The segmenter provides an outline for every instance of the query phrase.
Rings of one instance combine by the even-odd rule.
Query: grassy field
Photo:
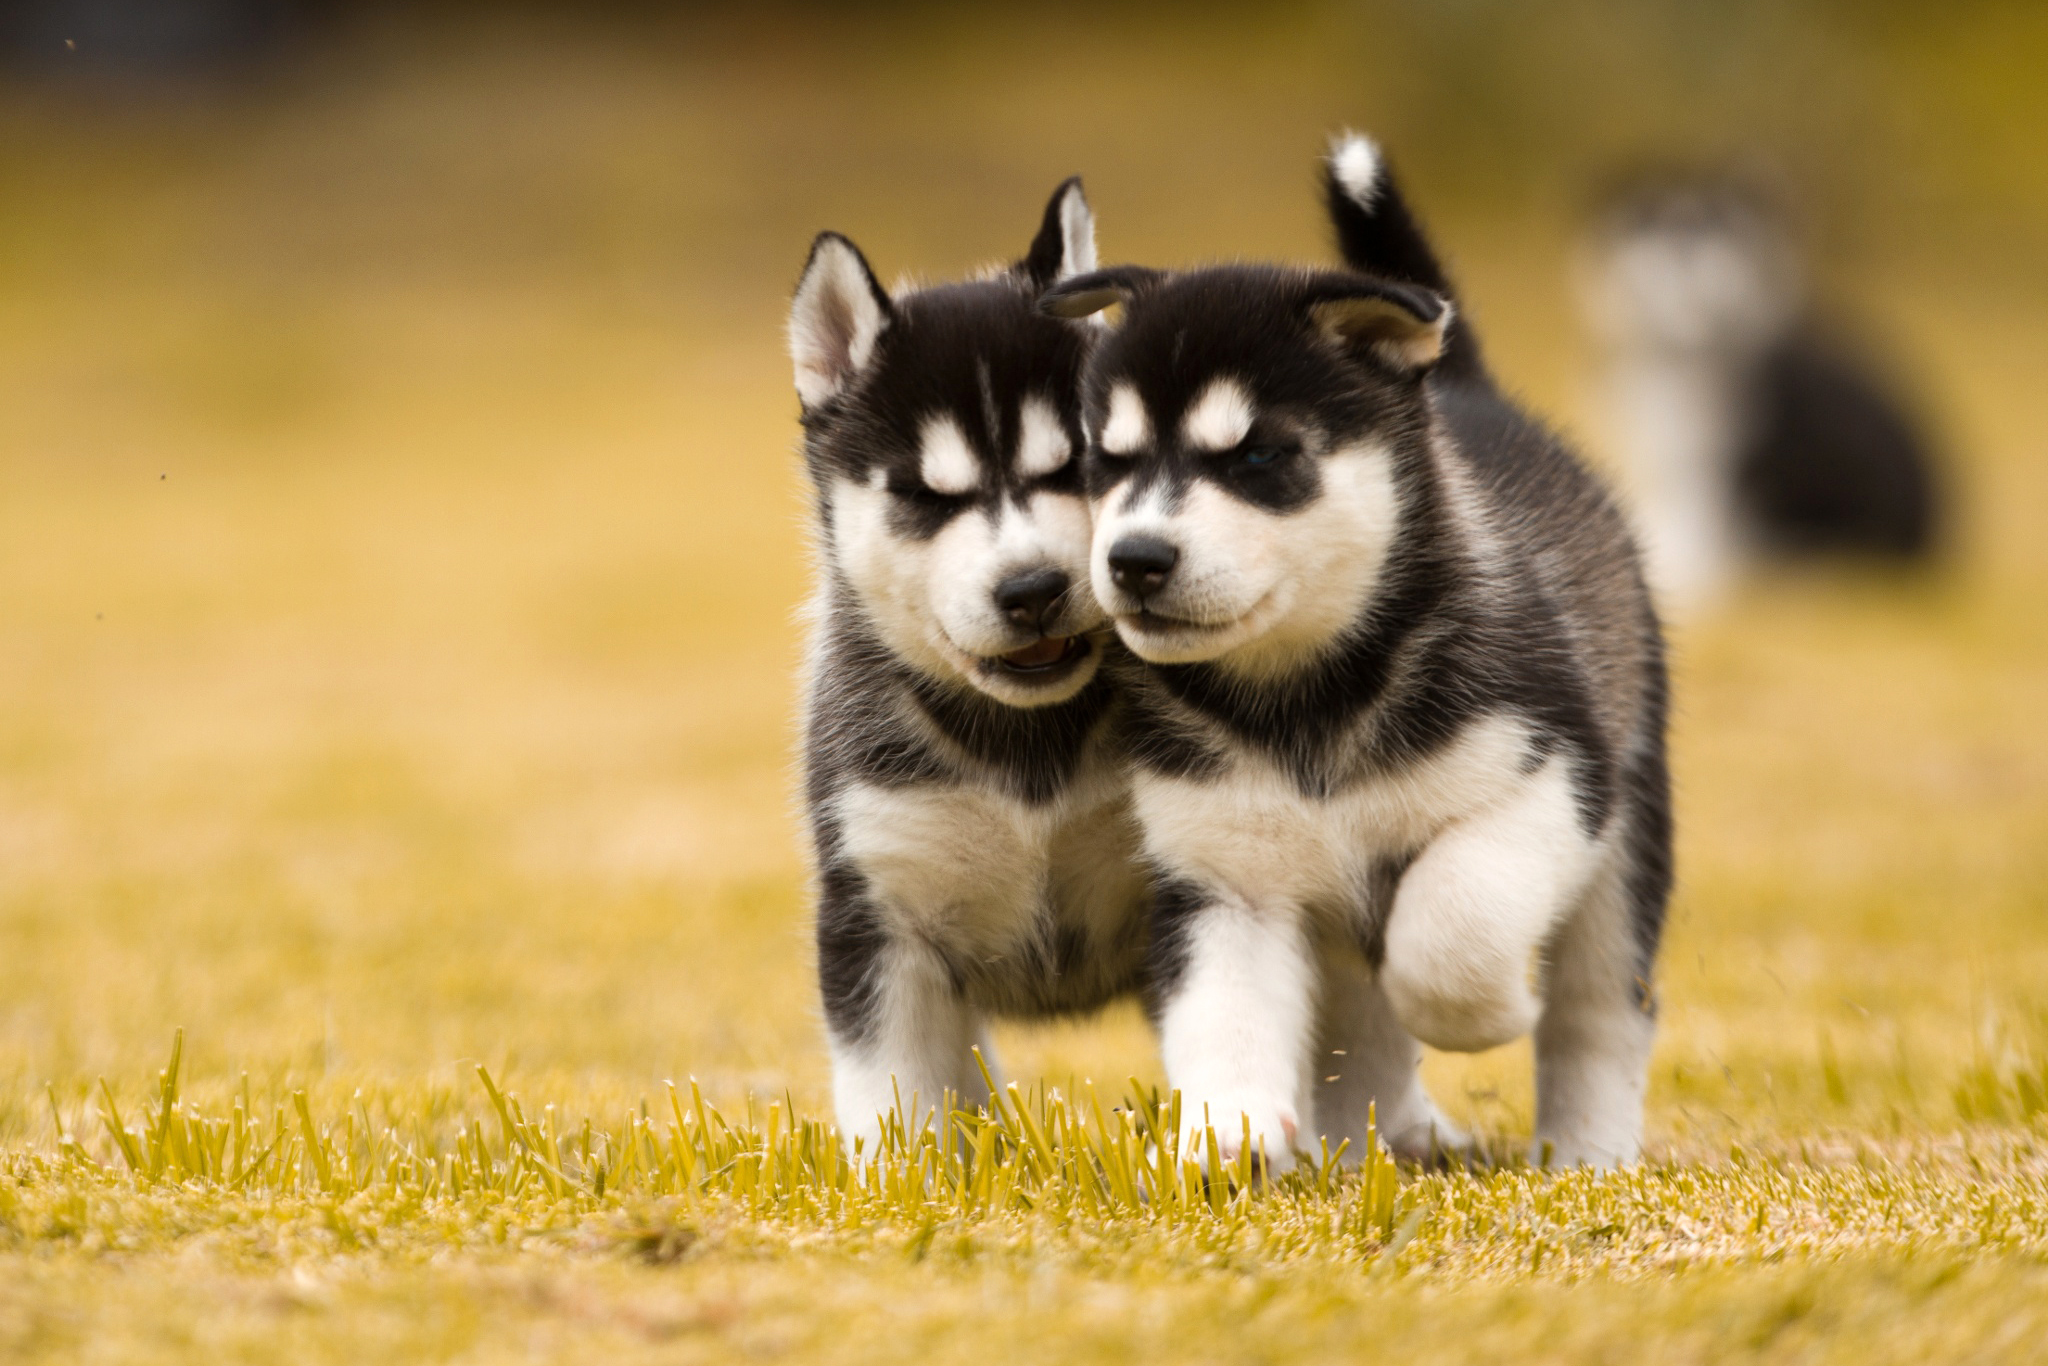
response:
[[[22,88],[0,93],[0,1290],[0,1359],[14,1361],[1048,1359],[1844,1361],[2037,1360],[2048,1324],[2048,480],[2043,279],[1880,234],[1843,286],[1915,368],[1952,449],[1961,504],[1954,560],[1928,582],[1822,572],[1763,583],[1677,639],[1681,886],[1663,959],[1648,1164],[1622,1176],[1321,1170],[1272,1191],[1196,1186],[1143,1142],[1159,1066],[1136,1011],[998,1037],[1016,1105],[899,1153],[887,1179],[849,1185],[815,1126],[826,1096],[789,772],[793,611],[807,578],[780,307],[813,229],[851,231],[884,269],[946,273],[1021,247],[1052,184],[1086,171],[1110,258],[1320,254],[1307,161],[1331,123],[1404,126],[1333,66],[1279,78],[1314,29],[1164,50],[1126,71],[1106,52],[988,85],[959,35],[925,48],[857,33],[683,32],[632,43],[533,25],[488,38],[372,30],[249,87],[112,100]],[[1563,197],[1478,194],[1412,156],[1504,373],[1543,411],[1579,430],[1584,369],[1565,290]],[[1439,1097],[1504,1152],[1529,1132],[1528,1053],[1429,1059]],[[1256,118],[1218,94],[1241,77],[1262,93]]]

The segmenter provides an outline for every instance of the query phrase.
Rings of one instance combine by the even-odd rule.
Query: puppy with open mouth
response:
[[[1358,1137],[1372,1103],[1393,1146],[1411,1153],[1464,1144],[1419,1086],[1417,1042],[1472,1052],[1535,1032],[1538,1108],[1534,1154],[1564,1163],[1622,1164],[1637,1157],[1652,1014],[1648,982],[1671,875],[1661,638],[1626,527],[1603,491],[1566,449],[1498,391],[1427,243],[1369,140],[1347,137],[1332,148],[1325,188],[1349,271],[1237,265],[1171,273],[1132,267],[1082,273],[1049,290],[1043,308],[1076,319],[1120,303],[1124,318],[1093,350],[1084,381],[1094,591],[1143,667],[1126,698],[1135,802],[1155,899],[1148,972],[1169,1080],[1233,1149],[1245,1127],[1277,1165],[1316,1134]]]
[[[816,860],[818,962],[841,1133],[873,1153],[885,1113],[987,1096],[973,1053],[991,1016],[1085,1011],[1135,987],[1143,962],[1147,888],[1139,870],[1106,656],[1122,654],[1089,580],[1090,525],[1080,475],[1079,371],[1095,327],[1050,318],[1035,306],[1045,287],[1095,267],[1093,220],[1077,180],[1056,191],[1025,259],[977,280],[886,292],[852,242],[829,232],[817,238],[793,300],[788,327],[812,487],[817,570],[804,707],[805,800]]]

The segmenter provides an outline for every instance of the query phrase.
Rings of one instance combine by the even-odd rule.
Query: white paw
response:
[[[1531,1143],[1529,1159],[1532,1166],[1558,1171],[1584,1167],[1599,1171],[1608,1171],[1632,1165],[1640,1158],[1640,1142],[1619,1135],[1603,1143],[1588,1136],[1566,1136],[1550,1138],[1539,1135]]]
[[[1473,1141],[1469,1134],[1430,1105],[1422,1113],[1409,1116],[1393,1116],[1380,1130],[1381,1141],[1396,1156],[1413,1161],[1428,1163],[1455,1156],[1471,1157],[1474,1153]]]
[[[1214,1129],[1220,1155],[1225,1164],[1236,1161],[1244,1150],[1248,1134],[1252,1154],[1262,1154],[1272,1174],[1291,1170],[1299,1126],[1298,1116],[1292,1104],[1269,1097],[1241,1096],[1216,1098],[1208,1100],[1183,1098],[1182,1121],[1182,1153],[1206,1165],[1208,1152],[1205,1125]]]

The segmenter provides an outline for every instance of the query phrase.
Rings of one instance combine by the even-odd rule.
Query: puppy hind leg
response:
[[[1558,1167],[1586,1165],[1602,1168],[1630,1164],[1640,1156],[1648,1063],[1655,1027],[1619,858],[1600,874],[1560,929],[1551,949],[1545,985],[1545,1008],[1535,1033],[1537,1116],[1531,1159]]]
[[[1353,952],[1329,948],[1320,955],[1321,984],[1317,1047],[1310,1060],[1316,1126],[1334,1150],[1343,1139],[1351,1140],[1350,1161],[1362,1160],[1369,1114],[1375,1119],[1381,1141],[1398,1156],[1421,1161],[1470,1148],[1470,1137],[1441,1113],[1424,1088],[1419,1072],[1422,1046],[1402,1027],[1364,958]]]

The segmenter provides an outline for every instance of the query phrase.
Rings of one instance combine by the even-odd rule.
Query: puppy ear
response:
[[[1125,304],[1147,292],[1164,277],[1162,272],[1138,266],[1123,266],[1088,272],[1065,279],[1047,291],[1039,300],[1040,310],[1053,316],[1068,318],[1085,318],[1115,304]]]
[[[1060,184],[1049,201],[1040,228],[1018,270],[1041,289],[1072,276],[1096,270],[1094,218],[1084,194],[1080,177],[1072,177]]]
[[[1441,358],[1453,311],[1450,302],[1432,291],[1359,277],[1326,281],[1312,290],[1306,303],[1310,320],[1319,331],[1349,351],[1369,357],[1400,374],[1420,374]]]
[[[877,341],[893,320],[894,307],[856,246],[838,233],[824,232],[816,238],[792,302],[787,327],[788,342],[794,366],[796,388],[805,411],[813,410],[837,396],[873,360]]]

